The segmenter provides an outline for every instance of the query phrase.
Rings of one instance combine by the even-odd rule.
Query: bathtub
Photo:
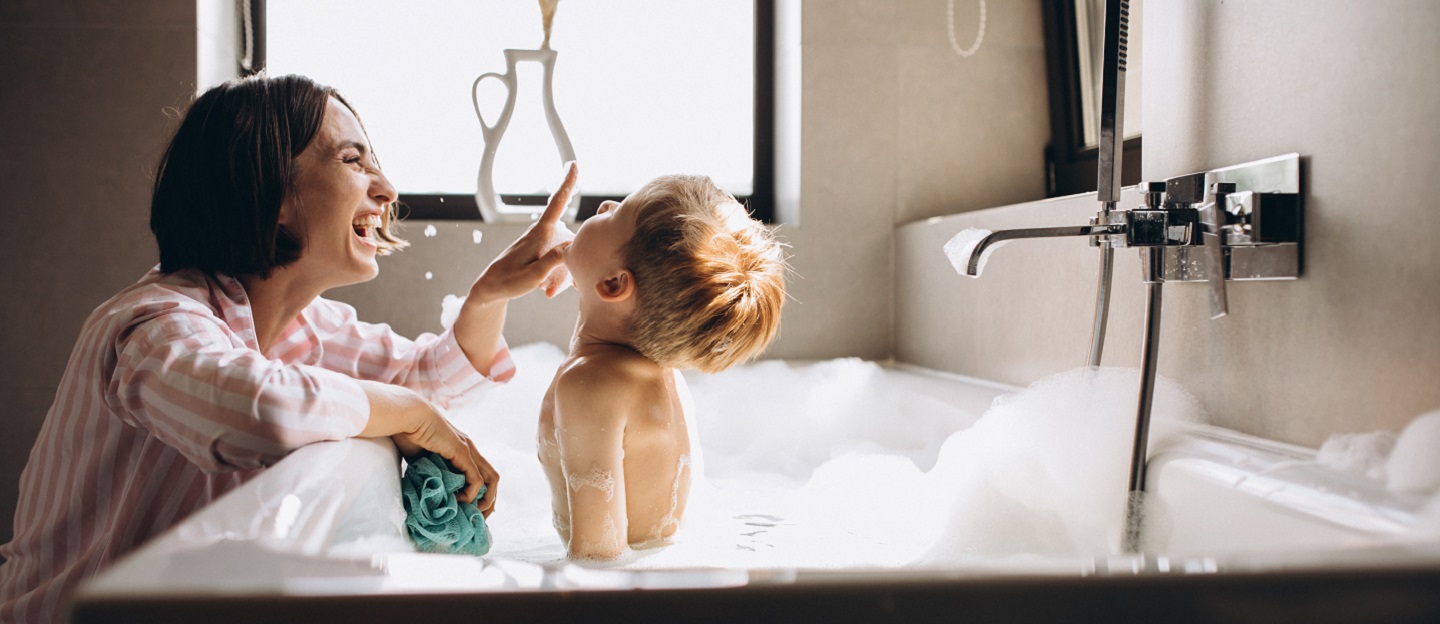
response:
[[[524,425],[507,431],[481,426],[495,412],[526,412],[552,371],[557,352],[534,353],[522,347],[515,354],[530,378],[517,377],[510,397],[476,409],[476,423],[457,418],[504,475],[501,504],[491,524],[497,546],[485,559],[413,552],[400,529],[399,461],[389,441],[353,440],[308,445],[128,556],[78,590],[71,605],[75,622],[380,621],[688,621],[1153,621],[1440,622],[1440,545],[1424,500],[1391,494],[1378,484],[1317,465],[1314,451],[1190,422],[1178,423],[1151,447],[1144,554],[1118,554],[1119,525],[1108,547],[1033,554],[984,552],[949,558],[916,546],[914,536],[867,533],[842,521],[801,523],[786,504],[814,495],[815,483],[850,466],[891,465],[918,484],[940,472],[949,448],[932,439],[986,426],[980,420],[1022,389],[906,366],[863,362],[763,363],[734,378],[692,380],[697,404],[723,403],[714,420],[738,412],[728,430],[699,427],[713,481],[696,490],[712,524],[686,525],[681,534],[699,535],[607,567],[567,563],[546,519],[549,497],[523,462],[535,460]],[[851,420],[763,425],[778,418],[731,402],[775,378],[783,370],[788,388],[759,389],[765,404],[827,403]],[[918,498],[868,514],[890,521],[911,514]],[[737,434],[766,426],[782,427],[749,442]],[[497,439],[515,448],[492,451],[484,443],[487,430]],[[802,387],[808,375],[824,377],[819,387]],[[797,432],[805,431],[825,441],[808,445]],[[787,551],[785,544],[808,541],[812,547]],[[874,439],[900,451],[876,450]],[[863,495],[864,507],[882,495]],[[507,525],[506,513],[525,520]],[[1123,471],[1113,485],[1124,490]]]

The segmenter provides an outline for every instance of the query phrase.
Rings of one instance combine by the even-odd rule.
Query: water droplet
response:
[[[472,231],[472,239],[475,244],[480,244],[483,239],[483,234],[480,230],[476,229]]]
[[[425,279],[428,280],[432,280],[433,278],[433,273],[427,271],[425,274]]]
[[[424,234],[427,237],[432,237],[436,236],[437,232],[436,227],[432,224],[430,224],[425,227]]]

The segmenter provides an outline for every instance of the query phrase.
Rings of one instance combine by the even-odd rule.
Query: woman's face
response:
[[[355,115],[337,99],[330,97],[321,127],[308,147],[296,158],[296,181],[282,208],[280,222],[303,240],[302,255],[291,267],[320,282],[321,289],[367,281],[378,275],[376,232],[389,203],[396,199],[397,192],[380,170],[371,150],[368,139]]]

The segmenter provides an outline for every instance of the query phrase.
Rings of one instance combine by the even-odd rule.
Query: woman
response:
[[[159,245],[160,265],[98,308],[86,321],[22,477],[13,541],[0,549],[0,622],[56,620],[75,585],[299,447],[316,441],[389,436],[406,456],[428,449],[442,456],[466,476],[465,503],[487,488],[477,505],[487,517],[496,505],[498,475],[467,437],[447,422],[442,411],[450,401],[511,377],[515,371],[501,334],[507,302],[561,276],[564,227],[556,223],[576,180],[573,164],[545,216],[480,274],[451,330],[411,341],[382,326],[358,321],[353,307],[319,297],[326,289],[372,280],[378,273],[376,258],[406,245],[391,233],[396,191],[381,171],[358,117],[338,92],[300,76],[246,78],[215,87],[194,101],[161,161],[152,197],[151,226]]]

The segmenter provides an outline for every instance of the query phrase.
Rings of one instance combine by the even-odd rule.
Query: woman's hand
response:
[[[391,436],[402,455],[408,459],[416,458],[424,451],[434,452],[446,460],[451,466],[466,476],[466,490],[456,495],[460,502],[467,503],[475,500],[481,486],[485,485],[485,493],[477,502],[477,507],[484,517],[488,518],[493,511],[498,491],[498,474],[480,454],[469,437],[457,430],[438,411],[429,411],[430,416],[422,420],[415,430],[396,434]]]
[[[578,174],[577,164],[572,161],[567,164],[565,177],[561,185],[551,197],[545,210],[536,222],[489,265],[477,280],[470,291],[469,299],[481,303],[513,300],[543,285],[547,296],[552,297],[566,286],[569,280],[568,272],[562,262],[563,252],[575,235],[559,220],[574,190]]]
[[[370,421],[358,437],[390,437],[405,458],[415,458],[424,451],[435,452],[466,477],[466,489],[456,496],[463,503],[475,501],[480,512],[487,518],[493,512],[498,493],[499,474],[480,454],[471,440],[451,424],[440,411],[416,393],[403,387],[371,381],[361,381],[371,405]],[[486,490],[483,496],[476,500],[482,484]]]
[[[456,339],[476,371],[488,376],[500,343],[501,334],[509,301],[544,285],[548,297],[558,293],[570,278],[563,264],[563,253],[573,236],[559,220],[573,192],[578,175],[574,161],[568,163],[564,181],[552,196],[543,214],[529,229],[494,260],[474,283],[453,325]]]

